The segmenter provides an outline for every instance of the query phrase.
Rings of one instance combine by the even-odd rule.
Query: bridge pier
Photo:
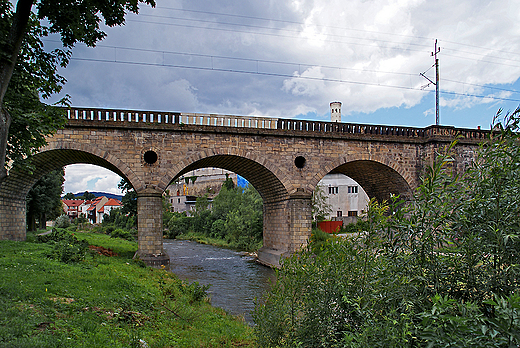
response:
[[[21,199],[15,195],[11,196],[0,196],[0,240],[5,240],[26,241],[26,205],[25,196]]]
[[[311,233],[312,224],[311,195],[299,191],[284,200],[276,202],[264,202],[264,231],[263,246],[258,252],[258,261],[263,264],[273,267],[280,267],[280,261],[294,253],[307,243]]]
[[[163,248],[162,193],[154,189],[145,189],[137,192],[138,232],[138,250],[136,255],[148,265],[157,268],[168,265],[170,261],[169,257],[165,252]]]

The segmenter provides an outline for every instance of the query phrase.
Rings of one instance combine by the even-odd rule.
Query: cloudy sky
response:
[[[324,120],[329,119],[329,102],[342,101],[342,122],[414,126],[424,127],[435,123],[435,86],[419,73],[435,81],[434,59],[431,55],[437,40],[440,75],[440,124],[461,127],[488,127],[497,109],[514,110],[520,103],[520,1],[374,0],[356,1],[334,0],[255,1],[159,0],[155,9],[143,6],[139,15],[128,15],[126,26],[106,29],[108,37],[94,49],[78,46],[74,49],[72,62],[61,73],[68,81],[60,97],[69,93],[73,106],[247,115]],[[116,193],[118,177],[97,167],[71,166],[66,169],[65,191],[100,190]],[[48,46],[56,43],[49,38]]]

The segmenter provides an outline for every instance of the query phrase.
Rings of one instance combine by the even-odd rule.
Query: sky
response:
[[[440,124],[465,128],[488,127],[498,110],[513,111],[520,103],[520,2],[503,0],[489,1],[461,0],[375,0],[355,1],[333,0],[254,1],[244,0],[158,0],[156,9],[143,5],[138,15],[128,14],[125,27],[106,28],[107,37],[94,48],[76,45],[69,66],[59,72],[68,80],[62,93],[53,97],[51,102],[69,94],[72,106],[262,116],[328,121],[330,117],[329,102],[342,101],[342,122],[423,127],[435,124],[435,84],[434,51],[437,42],[439,64]],[[66,167],[65,192],[102,190],[116,194],[119,177],[98,167],[75,165]],[[45,45],[55,46],[58,38],[49,38]]]

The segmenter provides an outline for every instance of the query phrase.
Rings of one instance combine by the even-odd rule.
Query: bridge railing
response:
[[[304,131],[315,132],[336,133],[359,134],[379,136],[389,136],[421,138],[440,137],[454,138],[459,137],[466,139],[484,139],[490,130],[457,128],[450,126],[430,126],[426,128],[421,128],[397,126],[374,125],[343,123],[314,121],[287,119],[278,119],[277,124],[277,128],[293,131]]]
[[[490,130],[456,128],[448,126],[431,126],[423,128],[343,123],[328,122],[288,119],[260,117],[210,114],[124,110],[89,108],[67,108],[67,119],[93,120],[115,122],[125,122],[171,124],[177,124],[247,128],[276,129],[280,130],[314,132],[352,134],[416,138],[453,138],[457,137],[475,140],[484,139]]]
[[[121,122],[133,122],[175,124],[187,124],[192,125],[215,126],[250,128],[277,129],[277,119],[260,117],[223,115],[211,114],[188,113],[166,112],[136,111],[126,110],[86,108],[67,108],[67,118],[72,119],[91,120]]]

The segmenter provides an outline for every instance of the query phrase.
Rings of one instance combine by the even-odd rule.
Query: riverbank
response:
[[[89,252],[84,260],[76,263],[64,263],[47,257],[53,252],[53,246],[45,243],[0,241],[0,346],[19,347],[243,347],[254,347],[253,330],[238,317],[227,315],[223,310],[211,306],[205,297],[204,287],[181,280],[170,272],[143,267],[142,263],[133,261],[131,257],[137,248],[136,243],[93,233],[75,233],[79,239],[86,239],[89,244],[104,247]],[[112,256],[102,255],[107,248],[113,253],[104,253]]]
[[[190,232],[180,234],[175,237],[175,239],[182,240],[187,240],[194,241],[198,243],[220,247],[238,251],[242,251],[248,254],[248,255],[256,257],[256,251],[262,247],[262,242],[260,242],[251,249],[249,250],[241,250],[240,248],[236,248],[233,243],[229,243],[223,239],[213,238],[206,235],[202,233]]]

